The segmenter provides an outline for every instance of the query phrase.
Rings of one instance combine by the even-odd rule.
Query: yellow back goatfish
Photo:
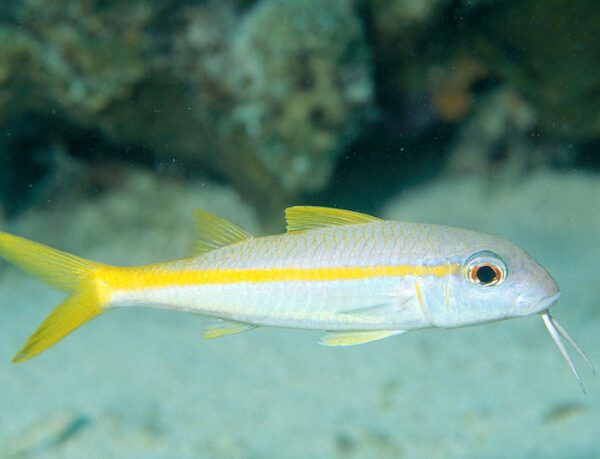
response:
[[[539,313],[552,338],[581,385],[581,381],[561,340],[561,336],[591,365],[585,354],[549,312],[560,294],[558,285],[548,272],[521,248],[506,240],[473,231],[437,225],[386,221],[367,215],[339,209],[299,206],[286,209],[287,233],[257,238],[229,222],[202,210],[196,213],[197,231],[193,253],[190,257],[162,263],[131,267],[118,267],[92,262],[7,233],[0,233],[0,256],[55,288],[68,292],[70,296],[52,312],[14,357],[13,362],[21,362],[43,352],[78,327],[104,312],[118,307],[145,306],[193,312],[219,319],[205,330],[204,337],[209,339],[238,333],[262,326],[325,330],[319,343],[330,346],[356,345],[419,329],[434,327],[447,328],[467,326]]]

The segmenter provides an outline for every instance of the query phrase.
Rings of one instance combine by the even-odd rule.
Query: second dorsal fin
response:
[[[333,208],[310,206],[295,206],[286,209],[286,227],[288,232],[347,225],[367,223],[381,221],[381,219],[369,215],[347,210]]]
[[[195,238],[190,252],[194,255],[202,254],[212,250],[249,239],[253,237],[251,234],[234,224],[213,214],[203,210],[196,210],[194,213],[196,227]]]

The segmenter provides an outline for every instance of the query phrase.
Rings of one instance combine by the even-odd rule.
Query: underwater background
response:
[[[154,262],[185,256],[193,236],[193,208],[212,211],[258,235],[283,231],[283,208],[299,204],[334,206],[398,220],[440,223],[497,234],[522,246],[555,276],[563,293],[554,314],[600,367],[600,4],[593,0],[165,0],[0,0],[0,228],[93,260],[122,265]],[[577,359],[588,395],[583,395],[537,316],[454,330],[424,330],[350,349],[317,346],[318,332],[266,328],[214,341],[201,340],[204,319],[194,315],[141,308],[122,310],[97,318],[33,361],[13,366],[10,358],[63,296],[2,262],[0,266],[0,458],[600,458],[600,384]]]

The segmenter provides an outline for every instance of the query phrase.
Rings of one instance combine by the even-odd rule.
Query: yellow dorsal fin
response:
[[[222,247],[249,239],[253,237],[251,234],[230,222],[204,210],[196,210],[194,214],[196,227],[195,239],[191,250],[192,254],[197,255]]]
[[[288,232],[348,225],[382,221],[381,219],[369,215],[347,210],[333,208],[310,206],[295,206],[286,209],[286,227]]]

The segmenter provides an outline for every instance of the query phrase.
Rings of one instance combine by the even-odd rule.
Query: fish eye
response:
[[[492,252],[487,251],[483,251],[475,254],[470,257],[465,264],[464,271],[466,279],[475,285],[486,287],[495,286],[503,282],[507,275],[506,265],[500,257]]]

